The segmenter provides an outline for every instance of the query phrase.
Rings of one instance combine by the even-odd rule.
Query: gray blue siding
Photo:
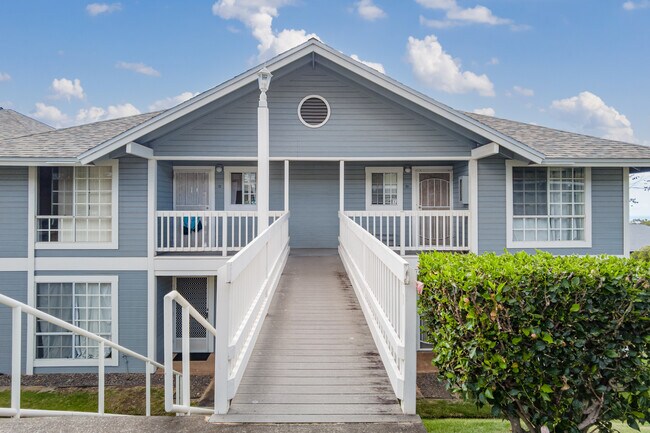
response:
[[[0,374],[11,374],[11,341],[12,319],[12,310],[4,305],[0,305],[0,349]],[[0,272],[0,293],[10,297],[20,302],[27,303],[27,272]],[[25,354],[26,348],[26,330],[27,316],[22,314],[22,371],[25,372],[25,362],[26,358]]]
[[[472,142],[439,124],[353,82],[343,76],[317,64],[315,68],[305,66],[274,81],[268,94],[270,111],[270,156],[469,156]],[[257,110],[259,91],[254,89],[246,95],[150,143],[158,155],[192,155],[257,156]],[[300,122],[297,112],[300,101],[310,94],[318,94],[327,99],[331,108],[331,118],[322,128],[308,128]]]
[[[27,257],[27,238],[28,224],[26,219],[28,202],[28,167],[0,167],[0,258],[5,257]]]
[[[623,238],[624,208],[628,204],[623,202],[623,172],[621,168],[597,168],[592,169],[592,248],[553,248],[545,250],[555,254],[623,254]],[[479,161],[478,167],[479,179],[479,214],[478,218],[479,228],[479,252],[503,252],[506,247],[506,210],[506,174],[505,159],[497,156]],[[511,249],[512,252],[520,249]]]

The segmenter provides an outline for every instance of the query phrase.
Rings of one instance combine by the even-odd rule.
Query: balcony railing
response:
[[[241,250],[257,236],[257,221],[258,217],[256,211],[157,211],[157,231],[156,252],[211,252],[220,254],[224,256]],[[283,215],[284,211],[271,211],[269,215],[269,224]]]
[[[433,250],[465,252],[470,250],[469,233],[469,224],[470,212],[465,210],[437,210],[433,211],[348,211],[344,213],[387,246],[403,255],[407,252],[412,252]]]

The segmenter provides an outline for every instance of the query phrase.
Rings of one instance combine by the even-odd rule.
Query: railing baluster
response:
[[[151,416],[151,381],[152,367],[149,361],[146,364],[145,382],[146,394],[146,411],[145,415],[148,417]]]
[[[16,411],[15,418],[20,418],[21,402],[21,372],[22,328],[22,311],[20,306],[12,307],[12,354],[11,377],[11,407]]]
[[[105,363],[104,346],[104,342],[100,340],[99,344],[98,361],[98,412],[100,415],[104,415],[105,384]]]

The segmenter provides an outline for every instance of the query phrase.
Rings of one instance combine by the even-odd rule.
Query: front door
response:
[[[423,211],[431,211],[450,210],[452,203],[451,179],[452,175],[451,171],[423,170],[414,171],[415,179],[416,210]],[[430,247],[447,244],[449,240],[451,219],[449,216],[423,213],[418,218],[418,222],[415,228],[417,245],[426,247]]]
[[[178,291],[190,304],[212,324],[214,324],[214,307],[215,303],[214,292],[214,277],[175,277],[173,280],[173,289]],[[190,352],[200,353],[213,352],[213,339],[203,326],[190,316]],[[174,352],[182,352],[182,308],[176,303],[175,321],[174,326],[175,331]]]
[[[173,205],[175,210],[180,211],[204,211],[214,209],[214,167],[174,167],[173,189],[174,197]]]

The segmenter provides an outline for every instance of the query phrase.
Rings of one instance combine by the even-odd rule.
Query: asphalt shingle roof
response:
[[[463,113],[468,116],[505,135],[543,153],[546,159],[634,159],[639,158],[650,159],[650,146],[639,145],[578,134],[530,124],[472,113]]]
[[[11,158],[74,158],[87,150],[140,124],[161,113],[159,111],[143,114],[60,129],[8,139],[0,140],[0,156]]]
[[[0,106],[0,140],[32,134],[50,131],[54,129],[50,126],[10,109],[4,109]]]

